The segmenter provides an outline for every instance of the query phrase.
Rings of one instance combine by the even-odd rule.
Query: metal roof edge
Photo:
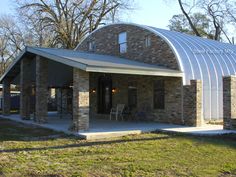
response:
[[[159,76],[179,77],[183,77],[183,72],[174,70],[166,69],[167,70],[163,69],[150,70],[146,69],[134,69],[126,68],[108,67],[88,66],[86,69],[87,72],[93,72],[108,73],[125,74],[142,75]]]
[[[22,57],[27,51],[28,47],[27,45],[22,51],[13,61],[4,73],[0,78],[0,84],[2,81],[13,67]]]
[[[30,47],[28,50],[28,52],[30,52],[41,56],[57,62],[70,66],[78,68],[85,71],[87,66],[87,65],[82,63],[69,60],[67,58],[52,54],[46,51],[41,51],[41,50],[36,48]]]

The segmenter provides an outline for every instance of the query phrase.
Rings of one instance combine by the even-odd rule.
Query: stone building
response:
[[[3,114],[10,114],[10,84],[19,85],[21,93],[20,105],[20,114],[23,119],[29,119],[31,114],[35,114],[35,121],[42,123],[47,122],[47,101],[49,88],[56,88],[58,103],[58,113],[71,112],[73,120],[73,124],[70,128],[76,131],[89,130],[89,119],[109,119],[110,110],[118,104],[125,104],[125,117],[131,121],[152,121],[195,126],[201,126],[205,120],[216,119],[223,119],[223,108],[223,86],[222,77],[235,74],[236,68],[236,46],[162,29],[134,24],[113,24],[99,28],[86,37],[74,50],[53,49],[49,48],[26,47],[20,56],[16,58],[5,74],[0,78],[3,85],[3,97],[4,103]],[[233,94],[226,94],[225,104],[231,104]],[[232,115],[228,114],[227,118],[231,119]],[[32,102],[31,96],[36,99]]]

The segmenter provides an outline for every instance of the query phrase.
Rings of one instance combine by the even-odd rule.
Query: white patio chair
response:
[[[125,106],[125,104],[117,104],[116,108],[112,108],[110,112],[110,121],[112,119],[112,115],[115,115],[116,121],[118,120],[119,116],[120,116],[123,121],[123,113]]]

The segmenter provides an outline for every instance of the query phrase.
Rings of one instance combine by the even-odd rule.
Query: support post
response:
[[[236,129],[236,124],[235,126],[236,118],[236,76],[225,76],[227,77],[223,77],[223,125],[224,129]]]
[[[10,104],[11,99],[10,90],[10,80],[7,78],[6,77],[3,81],[3,100],[2,104],[3,103],[2,107],[3,111],[3,115],[10,115],[10,106],[11,102]]]
[[[202,93],[202,82],[199,80],[191,80],[189,85],[184,86],[183,90],[184,94],[183,99],[184,117],[184,121],[185,125],[200,127],[203,123],[203,118]]]
[[[21,61],[20,81],[20,101],[20,112],[21,118],[25,120],[29,120],[30,118],[30,107],[31,91],[32,93],[31,86],[31,78],[30,67],[30,63],[31,61],[27,58],[23,58]]]
[[[67,108],[68,106],[67,100],[68,98],[68,89],[64,88],[58,88],[56,94],[57,92],[57,108],[58,116],[59,114],[61,119],[63,115],[63,114],[67,114],[68,112]]]
[[[75,68],[73,68],[73,123],[72,127],[71,127],[73,131],[85,131],[89,129],[89,73],[79,69]]]
[[[46,123],[47,121],[47,111],[48,105],[47,101],[48,97],[48,64],[46,59],[39,57],[41,56],[36,56],[36,96],[35,113],[35,117],[37,122],[42,123]]]

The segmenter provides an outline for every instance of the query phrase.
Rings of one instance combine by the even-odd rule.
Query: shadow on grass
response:
[[[228,134],[216,135],[194,135],[178,132],[180,133],[166,132],[165,133],[165,134],[171,136],[171,137],[176,139],[176,141],[183,139],[187,139],[196,143],[196,145],[202,145],[206,144],[220,146],[225,147],[227,146],[231,148],[235,148],[236,150],[236,134],[232,133]],[[152,132],[154,133],[162,133],[164,132],[158,131]]]
[[[126,139],[110,140],[87,142],[89,141],[85,142],[87,141],[82,142],[82,141],[77,144],[60,145],[58,146],[41,147],[33,148],[18,148],[12,149],[0,150],[0,153],[6,153],[26,151],[31,151],[48,150],[52,150],[61,149],[70,148],[87,147],[99,145],[104,145],[118,143],[135,142],[148,141],[161,140],[165,139],[169,139],[172,137],[168,136],[165,136],[161,137],[148,138],[132,139]],[[77,138],[72,136],[72,137],[69,138]]]
[[[48,129],[44,128],[40,128],[37,126],[31,125],[27,125],[19,122],[15,122],[10,120],[4,119],[0,119],[0,142],[5,141],[37,141],[42,140],[40,141],[53,139],[58,138],[64,137],[68,136],[66,135],[62,132],[58,132]]]
[[[193,141],[198,145],[207,144],[211,145],[212,144],[218,146],[227,146],[232,148],[236,148],[236,134],[221,135],[206,137],[208,136],[202,136],[188,135],[181,133],[161,133],[166,136],[140,138],[126,139],[122,138],[117,140],[108,140],[92,142],[80,141],[75,144],[64,145],[44,147],[32,148],[18,148],[12,149],[0,150],[0,153],[7,152],[33,151],[40,150],[59,149],[68,148],[87,147],[97,145],[103,145],[115,143],[133,142],[150,141],[164,139],[176,139],[176,141],[181,141],[181,139],[187,139]],[[47,129],[31,126],[16,122],[8,120],[3,120],[3,118],[0,122],[0,142],[7,141],[44,141],[61,138],[74,139],[78,140],[80,138],[73,136],[66,135],[61,132],[57,132]],[[161,132],[157,131],[156,134]]]

